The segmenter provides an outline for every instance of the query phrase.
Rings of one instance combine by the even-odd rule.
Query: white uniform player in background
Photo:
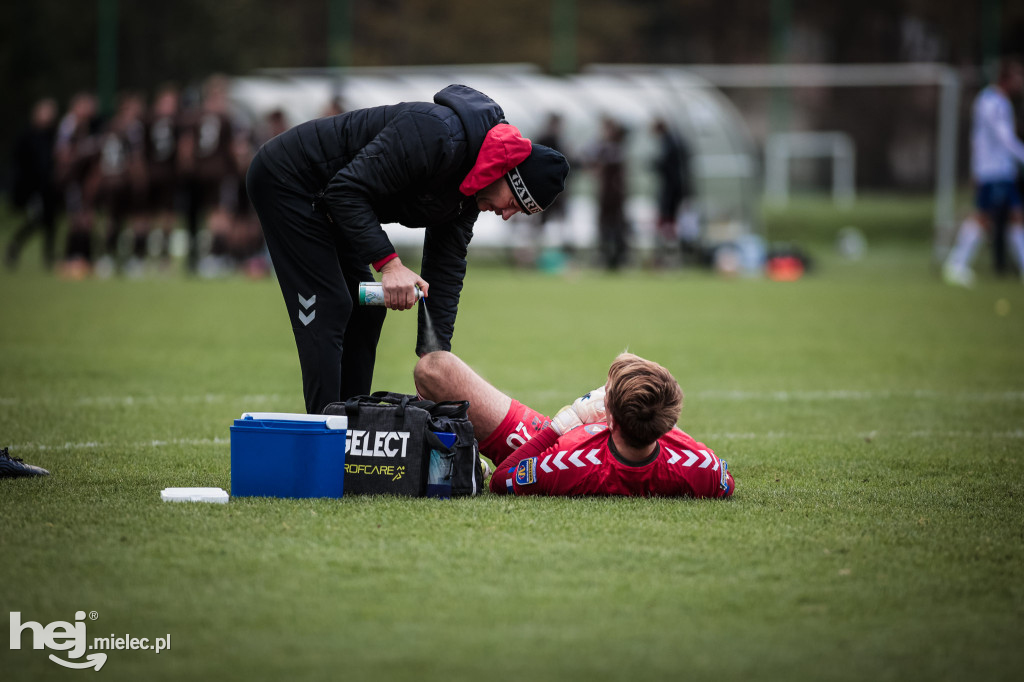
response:
[[[997,216],[1005,210],[1009,222],[1007,234],[1010,248],[1018,267],[1024,274],[1024,217],[1020,192],[1017,186],[1018,164],[1024,164],[1024,143],[1016,136],[1014,113],[1010,98],[1024,90],[1024,66],[1016,59],[1003,59],[1000,64],[997,81],[980,92],[974,101],[972,112],[971,158],[972,176],[975,186],[975,212],[963,222],[958,232],[955,243],[944,265],[943,274],[947,283],[970,287],[975,280],[971,264],[977,248],[983,239],[985,230],[991,232]]]

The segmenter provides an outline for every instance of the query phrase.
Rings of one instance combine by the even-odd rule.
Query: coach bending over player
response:
[[[417,392],[429,400],[470,400],[469,415],[482,451],[497,467],[489,487],[498,494],[672,496],[720,498],[732,495],[735,484],[725,461],[676,426],[682,408],[682,390],[665,367],[626,352],[618,356],[609,368],[606,385],[585,395],[550,418],[500,392],[455,355],[442,351],[422,355],[414,371]]]
[[[437,339],[427,333],[423,308],[420,312],[416,352],[449,348],[466,268],[466,253],[478,213],[489,210],[507,219],[519,212],[536,213],[548,207],[564,187],[569,165],[559,152],[531,142],[505,121],[501,107],[485,95],[464,85],[451,85],[435,95],[433,103],[413,102],[357,110],[304,123],[268,141],[254,157],[247,175],[247,191],[259,217],[291,321],[300,359],[307,412],[318,413],[329,403],[370,392],[377,344],[386,310],[353,305],[360,282],[373,280],[369,265],[381,272],[386,308],[407,310],[417,303],[416,287],[429,294],[429,309]],[[403,264],[380,223],[426,228],[420,275]]]

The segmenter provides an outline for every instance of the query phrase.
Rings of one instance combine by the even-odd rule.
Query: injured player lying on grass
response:
[[[482,453],[493,461],[497,468],[490,482],[491,491],[499,494],[673,496],[720,498],[731,496],[735,485],[725,461],[676,426],[682,408],[682,390],[665,367],[628,353],[620,354],[609,368],[607,383],[575,401],[550,418],[500,392],[451,352],[440,351],[421,356],[414,373],[418,395],[431,400],[470,400],[469,415]]]

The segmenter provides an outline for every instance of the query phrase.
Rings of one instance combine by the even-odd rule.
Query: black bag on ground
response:
[[[322,413],[348,416],[344,494],[388,494],[417,497],[428,496],[442,497],[478,495],[483,487],[483,474],[472,426],[467,417],[469,401],[436,403],[400,393],[378,392],[368,396],[357,396],[344,402],[330,403]],[[436,433],[455,433],[455,443],[447,448]]]

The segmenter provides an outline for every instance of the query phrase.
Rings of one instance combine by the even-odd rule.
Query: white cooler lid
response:
[[[319,422],[325,424],[326,428],[333,430],[342,430],[347,429],[347,416],[339,415],[322,415],[298,413],[260,412],[247,412],[242,414],[241,419],[284,421]]]

